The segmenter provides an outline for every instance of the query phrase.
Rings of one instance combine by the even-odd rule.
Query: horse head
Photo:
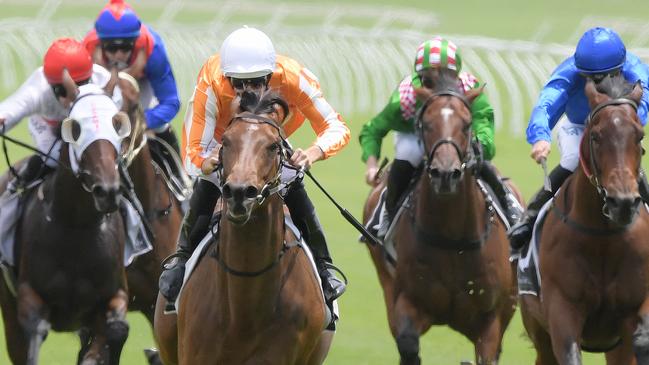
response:
[[[638,189],[638,179],[641,172],[641,158],[644,152],[641,144],[644,133],[636,111],[641,101],[643,91],[640,82],[634,85],[628,84],[622,75],[606,78],[597,85],[592,80],[588,80],[585,87],[585,92],[592,110],[589,116],[585,132],[580,145],[580,163],[583,171],[596,188],[603,201],[602,213],[618,225],[629,225],[638,213],[641,200]]]
[[[264,93],[259,99],[255,94],[244,92],[237,104],[239,113],[234,116],[222,137],[221,161],[222,165],[222,187],[223,197],[227,204],[227,217],[233,223],[242,225],[248,221],[255,207],[260,206],[268,196],[271,188],[275,187],[280,184],[281,166],[286,158],[286,153],[283,133],[280,127],[282,121],[288,113],[288,104],[276,94],[271,92]]]
[[[114,102],[102,89],[95,85],[89,83],[78,88],[65,72],[64,77],[64,85],[70,90],[67,94],[76,96],[67,119],[63,121],[61,128],[62,140],[68,144],[70,163],[73,172],[80,181],[82,187],[92,195],[97,212],[108,213],[117,211],[120,187],[120,177],[117,167],[118,152],[121,148],[121,141],[130,134],[131,128],[128,116],[124,112],[119,112]]]
[[[448,69],[428,69],[422,77],[425,87],[415,90],[417,97],[423,104],[416,116],[416,129],[423,144],[425,168],[431,183],[433,191],[437,194],[453,194],[457,192],[459,183],[463,178],[465,170],[475,162],[475,156],[471,145],[472,135],[472,118],[470,106],[474,99],[482,93],[482,87],[464,93],[456,71]]]

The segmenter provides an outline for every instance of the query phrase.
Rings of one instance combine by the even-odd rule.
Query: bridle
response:
[[[580,164],[584,173],[592,185],[596,187],[598,194],[603,201],[602,213],[606,218],[611,219],[609,211],[607,207],[607,201],[608,193],[605,187],[601,183],[600,178],[601,170],[594,154],[594,138],[592,132],[592,128],[590,128],[590,124],[593,119],[600,111],[609,106],[629,105],[633,108],[634,112],[637,112],[638,106],[636,102],[627,98],[616,98],[597,105],[589,114],[586,120],[586,125],[589,126],[587,134],[583,136],[588,139],[588,146],[589,160],[587,163],[584,159],[584,155],[580,154]],[[641,168],[639,173],[643,173]]]
[[[470,123],[468,127],[467,138],[468,142],[466,148],[463,152],[461,148],[452,138],[442,138],[436,141],[431,147],[430,152],[424,154],[424,168],[430,178],[433,179],[433,173],[432,162],[436,151],[439,147],[445,144],[450,144],[456,150],[461,161],[460,171],[462,175],[466,169],[471,169],[477,164],[477,160],[470,142],[472,138],[472,129]],[[434,93],[428,97],[416,114],[415,125],[416,132],[419,136],[425,152],[427,151],[426,141],[424,137],[423,116],[425,111],[435,98],[442,96],[448,96],[460,99],[470,112],[470,103],[464,95],[452,90],[443,90]]]

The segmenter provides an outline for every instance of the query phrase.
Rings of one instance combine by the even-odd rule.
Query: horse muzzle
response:
[[[631,224],[637,216],[642,202],[640,195],[638,194],[628,195],[624,195],[606,196],[604,205],[602,209],[603,215],[605,216],[620,226],[625,226]]]
[[[431,187],[436,194],[453,194],[457,193],[459,184],[463,176],[463,171],[459,167],[443,168],[432,166],[428,169],[428,173],[431,183]]]
[[[118,209],[119,205],[119,198],[120,196],[119,185],[95,184],[90,189],[93,197],[95,206],[98,211],[102,213],[110,213],[114,212]]]
[[[227,217],[233,224],[241,225],[245,224],[249,219],[252,213],[253,208],[257,200],[259,193],[259,189],[252,185],[244,184],[226,183],[223,187],[223,197],[227,202]]]

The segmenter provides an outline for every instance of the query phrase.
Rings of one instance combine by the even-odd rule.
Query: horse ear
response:
[[[470,105],[471,104],[472,104],[477,97],[483,93],[485,86],[486,88],[486,83],[476,88],[472,89],[466,92],[465,95],[466,98]]]
[[[129,112],[138,105],[139,99],[139,93],[140,91],[138,83],[134,77],[129,74],[125,72],[118,72],[117,83],[119,86],[122,93],[122,97],[123,101],[122,110],[128,112]]]
[[[66,91],[66,102],[72,104],[76,98],[79,92],[78,87],[70,75],[67,69],[63,69],[62,83]]]
[[[129,74],[136,79],[140,79],[140,78],[144,77],[144,69],[146,65],[147,61],[147,56],[146,52],[144,48],[143,48],[138,51],[138,53],[132,65],[123,71]]]
[[[597,89],[595,83],[591,78],[587,78],[585,88],[585,94],[589,102],[591,110],[597,106],[597,105],[601,104],[606,101],[610,98],[605,94],[600,93]]]
[[[433,92],[429,89],[425,87],[420,87],[422,88],[417,88],[414,90],[417,100],[422,101],[428,100],[433,94]]]
[[[638,105],[641,103],[643,93],[643,89],[642,84],[640,80],[638,80],[635,84],[632,91],[629,95],[628,98],[632,100]]]
[[[104,88],[104,92],[112,98],[114,91],[115,87],[117,86],[118,80],[118,72],[116,68],[112,68],[110,72],[111,76],[108,82]]]

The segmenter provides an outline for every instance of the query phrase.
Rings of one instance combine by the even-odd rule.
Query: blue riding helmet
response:
[[[607,73],[613,71],[622,67],[626,59],[626,49],[624,44],[617,33],[608,28],[597,27],[587,30],[579,41],[574,55],[575,65],[580,73],[590,74]]]
[[[132,9],[128,8],[125,8],[118,13],[115,12],[110,9],[104,9],[99,15],[95,23],[96,35],[101,39],[137,38],[140,35],[141,21]]]

